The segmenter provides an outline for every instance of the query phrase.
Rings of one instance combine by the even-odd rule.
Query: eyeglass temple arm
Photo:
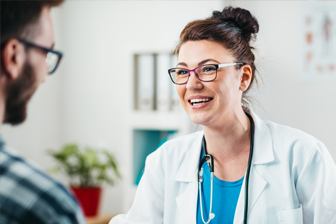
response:
[[[231,63],[227,64],[220,64],[219,63],[218,68],[226,67],[234,65],[245,65],[242,63]]]

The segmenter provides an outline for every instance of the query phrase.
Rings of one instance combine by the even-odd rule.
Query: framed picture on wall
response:
[[[301,55],[301,62],[302,75],[304,78],[315,79],[336,78],[336,2],[308,2],[303,5],[300,24],[302,31],[300,36],[300,40],[302,48]]]

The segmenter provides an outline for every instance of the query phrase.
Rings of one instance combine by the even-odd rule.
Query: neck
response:
[[[250,123],[249,119],[241,107],[235,111],[231,111],[223,115],[222,119],[213,126],[208,125],[203,127],[204,133],[206,139],[207,145],[207,149],[208,153],[212,155],[217,160],[224,161],[233,160],[242,153],[249,149],[250,137]]]

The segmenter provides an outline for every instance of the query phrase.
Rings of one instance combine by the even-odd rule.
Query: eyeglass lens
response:
[[[217,70],[216,66],[212,65],[205,65],[198,67],[195,71],[197,74],[198,78],[202,81],[211,81],[215,79],[216,77]],[[183,68],[175,68],[170,70],[170,75],[173,81],[177,84],[179,84],[186,83],[188,79],[189,73],[189,72],[187,69]]]
[[[46,62],[48,66],[48,72],[51,73],[56,69],[59,59],[59,55],[56,54],[52,52],[48,52],[47,55]]]

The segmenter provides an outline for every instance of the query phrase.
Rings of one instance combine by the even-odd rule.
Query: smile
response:
[[[198,99],[193,99],[189,100],[189,102],[192,106],[201,105],[206,103],[214,99],[212,98],[202,98]]]

